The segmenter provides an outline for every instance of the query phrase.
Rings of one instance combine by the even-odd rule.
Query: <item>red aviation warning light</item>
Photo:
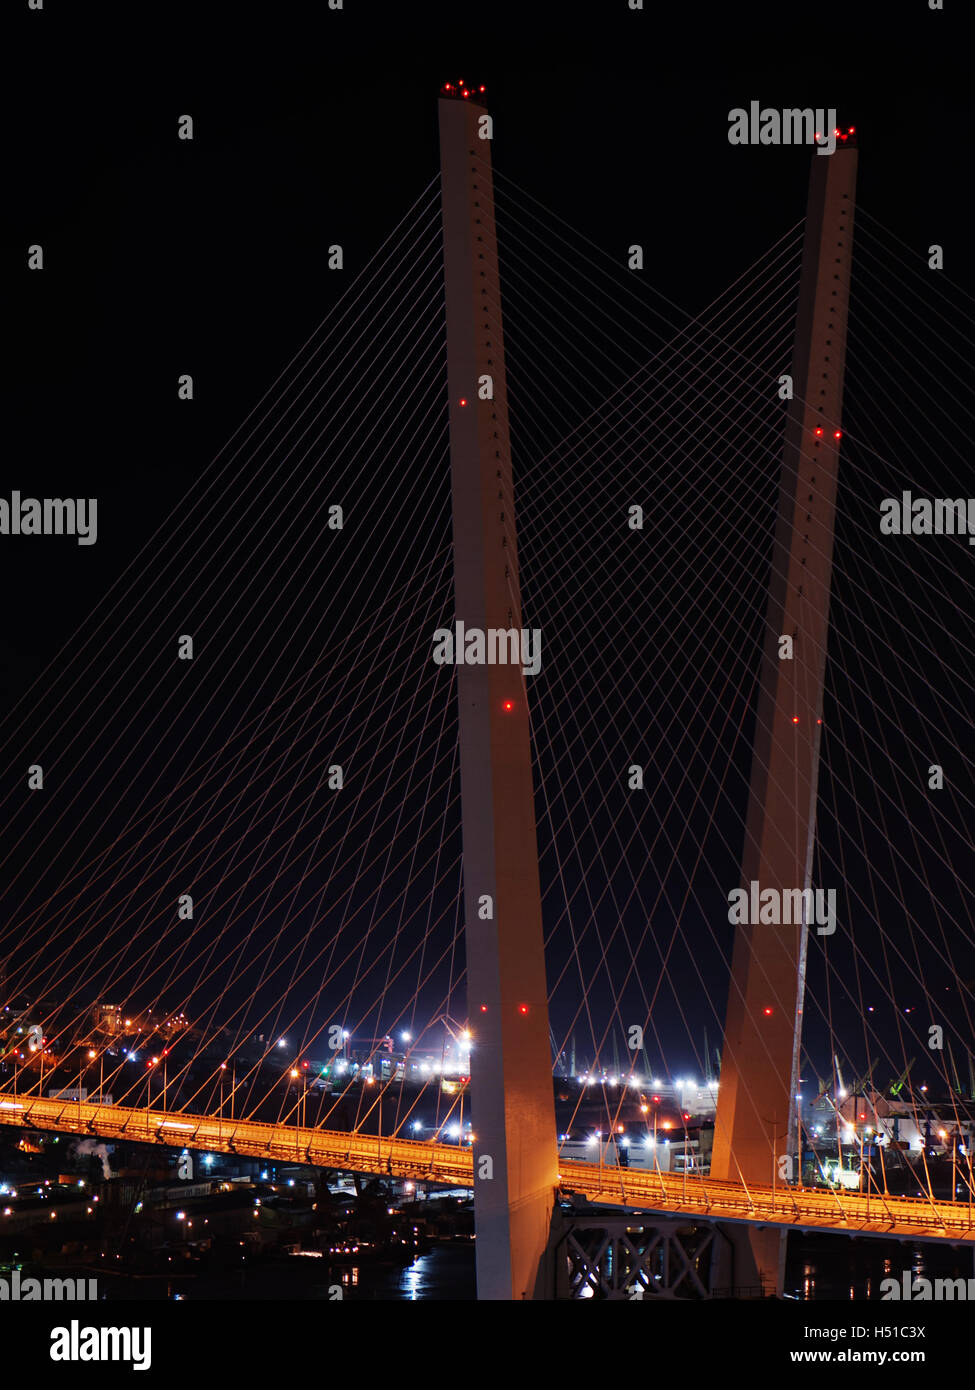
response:
[[[822,437],[824,432],[823,427],[816,427],[814,430],[814,435],[817,437]]]
[[[798,725],[800,721],[798,715],[794,715],[792,718],[792,722],[794,725]]]
[[[485,1004],[481,1004],[480,1009],[481,1013],[486,1013],[488,1010],[488,1006]]]
[[[467,99],[485,95],[486,89],[484,85],[467,87],[464,83],[462,78],[455,83],[444,83],[441,88],[442,93],[456,98]]]
[[[527,1015],[529,1011],[529,1004],[523,1003],[518,1006],[519,1012],[522,1015]]]
[[[513,701],[509,700],[504,700],[502,707],[506,712],[511,712],[514,707]]]
[[[842,430],[836,430],[833,435],[834,439],[838,440],[842,438]]]
[[[773,1010],[771,1006],[766,1006],[763,1010],[764,1015],[767,1017],[773,1015]]]

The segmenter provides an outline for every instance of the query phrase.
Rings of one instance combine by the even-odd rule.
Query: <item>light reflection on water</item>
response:
[[[972,1273],[972,1253],[930,1246],[888,1245],[878,1241],[851,1243],[836,1239],[812,1243],[803,1250],[797,1245],[794,1264],[790,1261],[786,1278],[786,1293],[803,1301],[834,1300],[854,1301],[881,1300],[887,1290],[881,1288],[881,1280],[894,1278],[899,1286],[904,1273],[910,1271],[910,1278],[963,1277]]]
[[[474,1294],[473,1250],[441,1247],[418,1257],[400,1272],[398,1297],[412,1301],[420,1299],[472,1298]]]

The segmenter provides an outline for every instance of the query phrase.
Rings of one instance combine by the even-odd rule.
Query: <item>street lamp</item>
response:
[[[234,1104],[236,1085],[236,1059],[232,1058],[230,1063],[232,1075],[231,1077],[230,1108],[230,1118],[232,1122],[234,1118]],[[226,1061],[220,1064],[221,1078],[221,1112],[222,1114],[223,1096],[223,1077],[222,1073],[226,1071],[228,1065]]]
[[[167,1059],[168,1049],[163,1049],[162,1056],[153,1056],[147,1064],[147,1104],[151,1109],[151,1076],[154,1068],[162,1062],[163,1072],[163,1085],[162,1098],[163,1108],[165,1112],[166,1106],[167,1078]]]
[[[95,1060],[96,1054],[99,1058],[99,1103],[103,1103],[104,1093],[103,1083],[104,1079],[104,1051],[97,1054],[93,1049],[89,1049],[88,1054],[89,1060]]]
[[[296,1160],[300,1152],[300,1129],[304,1127],[305,1109],[306,1083],[304,1077],[304,1073],[297,1068],[291,1068],[289,1074],[292,1080],[302,1079],[302,1092],[296,1107],[300,1118],[296,1118]]]

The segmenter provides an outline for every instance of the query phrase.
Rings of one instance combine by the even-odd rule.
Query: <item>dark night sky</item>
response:
[[[643,242],[650,278],[675,305],[696,314],[805,213],[807,151],[731,148],[726,114],[734,106],[836,106],[840,123],[859,127],[861,204],[912,248],[944,243],[952,281],[973,294],[968,169],[974,134],[968,56],[952,14],[929,13],[925,4],[804,7],[795,29],[777,6],[691,11],[686,20],[629,12],[622,0],[585,7],[390,5],[351,0],[340,14],[315,5],[248,7],[199,3],[75,6],[48,0],[44,14],[23,13],[8,65],[8,186],[12,223],[8,264],[22,266],[28,243],[44,243],[44,274],[15,269],[14,365],[8,409],[18,443],[6,453],[4,492],[99,497],[99,543],[3,539],[0,567],[7,600],[0,640],[0,696],[13,707],[201,475],[203,469],[438,169],[436,90],[452,75],[485,82],[496,123],[495,168],[615,258]],[[26,701],[26,726],[2,748],[4,787],[22,786],[27,762],[56,763],[57,750],[96,698],[101,665],[154,592],[158,562],[178,539],[178,529],[154,541],[126,613],[93,639],[94,664],[52,726],[38,730],[53,677]],[[236,471],[159,628],[158,647],[183,631],[187,608],[203,655],[227,618],[238,580],[198,598],[212,548],[235,523],[235,507],[262,479],[260,458]],[[317,636],[312,621],[329,601],[345,599],[355,550],[318,580],[310,613],[288,620],[283,602],[311,564],[300,557],[251,626],[279,644]],[[219,697],[220,715],[187,745],[205,752],[218,746],[266,673],[274,690],[276,656],[242,668]],[[188,672],[168,661],[147,708],[175,694],[190,707],[214,691],[224,667],[204,660]],[[700,1064],[700,1025],[716,1031],[707,1010],[691,1008],[688,1029],[668,1002],[658,1023],[675,1066]],[[117,732],[103,709],[70,760],[73,793]],[[370,542],[372,558],[408,559],[443,534],[440,512],[420,539],[388,529]],[[179,724],[135,752],[142,790],[171,754],[185,759]],[[30,828],[2,871],[7,885],[40,831],[19,789],[8,801],[17,835]],[[277,499],[277,528],[302,521],[320,475],[308,469],[300,485]],[[971,470],[931,449],[923,462],[950,495],[971,494]],[[403,461],[386,448],[366,489],[377,501],[401,486]],[[61,882],[56,855],[20,880],[33,906]],[[121,798],[109,792],[108,845],[142,795],[139,786]],[[211,939],[186,938],[181,960],[210,962]],[[345,247],[346,271],[330,275],[322,252],[333,241]],[[261,561],[264,535],[236,562],[241,582]],[[188,406],[175,399],[179,373],[193,373],[197,398]],[[316,859],[316,890],[346,880]],[[194,115],[193,144],[176,140],[177,116]],[[904,367],[878,331],[876,348],[895,374]],[[305,733],[343,711],[310,707]],[[556,1032],[569,1026],[575,999],[554,1006]],[[724,999],[720,960],[706,967],[710,989]],[[134,884],[122,875],[109,908],[116,914]],[[695,973],[675,964],[677,986],[694,996]],[[891,1058],[911,1051],[891,1029],[884,1037]],[[172,896],[167,876],[156,869],[149,892]],[[964,978],[975,976],[971,942],[961,947]],[[389,989],[398,1012],[411,992],[402,981]],[[932,870],[935,897],[960,891]],[[955,1025],[964,1032],[967,1013],[954,995]],[[53,798],[38,815],[40,829],[56,814]],[[82,847],[54,828],[51,843]],[[323,700],[345,669],[336,661]],[[297,740],[292,757],[315,753]],[[620,350],[620,378],[633,370]],[[951,440],[968,445],[959,422]]]

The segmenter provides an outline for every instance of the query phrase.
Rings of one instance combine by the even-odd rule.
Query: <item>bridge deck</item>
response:
[[[102,1138],[164,1144],[273,1160],[347,1169],[466,1187],[473,1187],[472,1153],[447,1145],[251,1121],[25,1096],[0,1091],[0,1123]],[[565,1161],[559,1166],[563,1189],[597,1202],[674,1215],[869,1234],[975,1242],[975,1212],[970,1204],[789,1187],[749,1187],[702,1178]]]

